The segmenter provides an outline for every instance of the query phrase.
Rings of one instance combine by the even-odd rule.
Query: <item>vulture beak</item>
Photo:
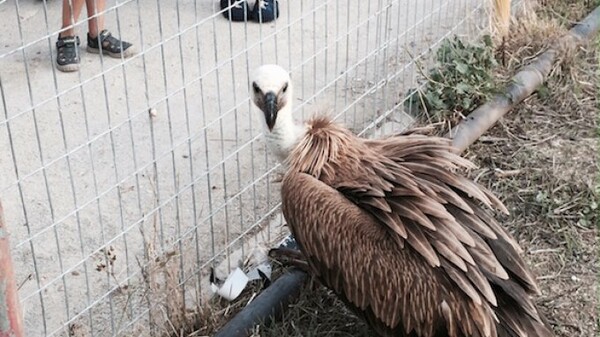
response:
[[[268,127],[271,132],[276,122],[277,114],[278,110],[277,97],[274,92],[267,92],[264,96],[264,100],[263,111],[265,115],[265,120]]]

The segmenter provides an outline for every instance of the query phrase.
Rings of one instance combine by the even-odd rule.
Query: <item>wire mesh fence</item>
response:
[[[62,1],[0,1],[0,63],[1,112],[0,117],[0,193],[12,239],[12,250],[28,336],[158,335],[168,313],[167,301],[180,301],[179,307],[194,308],[206,300],[208,267],[223,264],[230,268],[258,244],[274,242],[283,230],[276,177],[278,165],[265,149],[258,120],[254,115],[248,95],[248,74],[261,63],[277,63],[290,70],[295,85],[296,111],[299,120],[318,110],[328,111],[359,134],[398,131],[412,120],[403,111],[406,90],[419,86],[419,66],[429,63],[431,53],[445,37],[458,33],[473,37],[481,33],[487,23],[486,5],[476,0],[281,1],[279,19],[268,23],[232,22],[223,17],[219,4],[211,1],[120,0],[108,3],[105,12],[106,26],[116,36],[133,43],[138,53],[124,60],[84,52],[82,39],[80,70],[70,74],[55,70],[55,42],[61,27]],[[83,13],[75,28],[83,38],[87,31],[87,16]],[[165,283],[178,289],[174,299]]]

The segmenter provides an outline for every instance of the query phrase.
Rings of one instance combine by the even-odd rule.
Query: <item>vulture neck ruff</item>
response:
[[[326,163],[334,162],[341,156],[345,157],[346,161],[360,158],[360,144],[352,141],[354,136],[346,129],[335,123],[325,115],[315,116],[307,121],[304,132],[291,152],[288,158],[287,163],[291,170],[298,172],[306,173],[316,178],[321,177],[324,173],[326,177],[335,174],[335,172],[328,172]]]

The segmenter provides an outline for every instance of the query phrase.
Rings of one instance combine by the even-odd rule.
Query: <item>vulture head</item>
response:
[[[278,160],[283,162],[288,156],[299,140],[304,134],[306,129],[304,125],[300,124],[296,124],[292,115],[292,105],[293,99],[291,79],[288,72],[278,65],[269,64],[260,66],[253,72],[250,81],[252,103],[258,108],[259,118],[265,132],[265,136],[268,146],[276,156]]]
[[[281,117],[286,118],[285,114],[291,114],[292,88],[291,80],[288,72],[278,65],[263,65],[255,70],[251,80],[252,100],[256,106],[260,109],[264,116],[265,125],[269,132],[273,132],[277,121]]]

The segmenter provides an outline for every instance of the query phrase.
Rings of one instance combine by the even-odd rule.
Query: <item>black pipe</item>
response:
[[[279,319],[289,303],[299,295],[302,289],[302,285],[308,276],[305,272],[293,267],[290,271],[284,274],[258,295],[249,305],[244,308],[225,325],[214,337],[246,337],[250,335],[256,324],[268,324],[274,319]]]
[[[306,272],[296,268],[292,268],[282,275],[258,295],[249,305],[244,308],[237,314],[222,328],[217,333],[214,337],[245,337],[249,336],[256,325],[261,324],[269,324],[274,319],[279,319],[290,303],[301,293],[303,283],[307,280],[308,276]],[[299,249],[294,237],[290,235],[280,244],[280,248],[295,249]]]

